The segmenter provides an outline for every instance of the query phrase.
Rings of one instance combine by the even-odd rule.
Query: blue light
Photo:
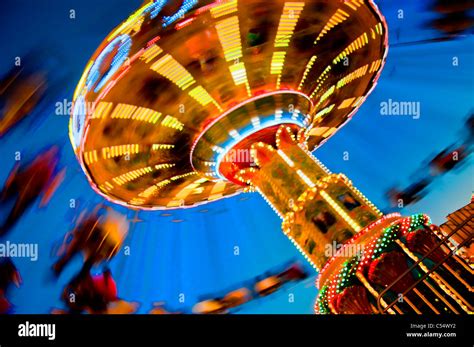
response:
[[[90,70],[89,74],[86,81],[86,85],[88,90],[98,81],[99,81],[97,85],[94,90],[94,92],[98,92],[107,82],[113,75],[122,65],[126,60],[132,44],[129,35],[122,35],[117,37],[106,46],[106,47],[97,58]],[[119,44],[118,52],[114,57],[110,66],[110,68],[105,75],[101,77],[99,69],[103,61],[114,49]]]
[[[163,27],[165,28],[172,23],[183,16],[198,3],[198,0],[185,0],[180,8],[175,14],[171,16],[167,16],[163,17],[163,22],[164,20]]]
[[[147,8],[146,12],[150,12],[150,18],[153,19],[160,13],[165,4],[166,4],[167,0],[158,0],[151,4],[149,8]]]

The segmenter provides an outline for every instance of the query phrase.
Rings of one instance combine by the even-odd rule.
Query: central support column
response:
[[[382,216],[381,212],[356,189],[347,177],[341,174],[333,174],[296,141],[294,135],[289,127],[281,126],[276,135],[276,148],[268,144],[261,142],[252,145],[251,152],[256,166],[238,171],[237,179],[252,185],[266,200],[280,216],[283,220],[282,228],[285,233],[292,241],[319,270],[334,253],[338,245],[343,244],[359,231],[369,224]]]

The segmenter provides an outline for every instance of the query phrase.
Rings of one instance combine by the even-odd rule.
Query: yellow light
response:
[[[188,172],[184,174],[178,175],[171,177],[170,181],[175,181],[189,176],[196,175],[197,173],[193,171],[189,172]]]
[[[175,84],[180,88],[184,90],[196,82],[189,72],[170,55],[166,54],[161,58],[151,65],[150,69],[154,71],[168,79]]]
[[[223,49],[225,58],[227,62],[236,60],[242,57],[242,53],[241,40],[240,34],[238,16],[234,16],[218,22],[215,26]]]
[[[114,109],[111,115],[111,118],[116,119],[116,118],[121,119],[127,119],[131,118],[133,114],[138,107],[133,105],[123,104],[118,104]]]
[[[318,103],[316,104],[319,105],[330,96],[334,93],[335,89],[335,87],[333,84],[320,98]]]
[[[342,101],[338,108],[339,109],[344,109],[350,107],[353,102],[355,99],[355,97],[351,97],[353,98],[344,99],[346,100]]]
[[[233,0],[231,1],[227,1],[215,6],[211,8],[210,12],[214,18],[218,18],[235,12],[237,11],[237,0]]]
[[[173,167],[176,164],[169,163],[165,163],[163,164],[159,164],[154,166],[150,166],[134,170],[113,178],[112,179],[116,184],[120,186],[124,184],[137,179],[141,177],[154,171]],[[110,184],[109,182],[105,182],[105,184]]]
[[[378,70],[380,67],[382,63],[382,61],[383,60],[379,59],[374,61],[371,63],[371,66],[369,72],[372,73]]]
[[[84,159],[87,165],[94,163],[98,161],[97,153],[96,150],[91,150],[93,151],[84,152]]]
[[[316,114],[314,118],[313,122],[323,116],[331,112],[335,105],[336,104],[331,104],[331,105],[323,109]]]
[[[143,14],[145,10],[149,7],[153,5],[153,3],[151,2],[147,4],[140,8],[127,18],[128,19],[115,29],[112,33],[108,35],[107,40],[108,41],[110,41],[118,35],[121,34],[129,33],[133,28],[137,29],[137,25],[141,26],[141,25],[143,21]]]
[[[321,87],[329,76],[329,72],[331,69],[332,68],[331,65],[328,65],[318,78],[316,81],[318,84],[314,91],[312,93],[310,97],[313,98],[320,89]]]
[[[350,73],[341,79],[337,82],[337,88],[339,89],[343,87],[347,84],[355,80],[364,76],[367,72],[368,68],[368,64],[367,64],[363,66]]]
[[[175,166],[175,164],[171,163],[161,163],[163,164],[158,164],[154,166],[155,171],[156,170],[160,170],[170,168]]]
[[[275,47],[288,47],[295,28],[301,13],[305,5],[305,2],[286,2],[284,6],[282,14],[280,20],[275,40]]]
[[[378,23],[375,27],[375,30],[377,34],[382,35],[383,31],[382,23]]]
[[[120,186],[131,181],[132,181],[153,171],[154,170],[150,167],[145,167],[147,168],[142,168],[128,172],[124,174],[117,177],[112,178],[112,179],[116,184]]]
[[[296,171],[298,175],[304,182],[306,184],[310,187],[314,187],[315,185],[315,183],[311,181],[311,180],[304,172],[299,169]]]
[[[251,96],[250,85],[249,87],[246,69],[244,63],[238,60],[243,57],[242,51],[240,31],[238,17],[234,16],[221,21],[215,26],[223,49],[225,58],[227,62],[233,62],[234,64],[229,66],[229,69],[236,85],[245,85],[248,95]]]
[[[343,22],[348,18],[350,17],[350,15],[341,9],[338,9],[334,14],[329,20],[321,31],[320,33],[314,42],[315,45],[327,32],[328,32],[333,28],[339,24]]]
[[[138,107],[133,105],[123,104],[118,104],[115,108],[111,114],[111,118],[116,119],[124,119],[142,121],[154,124],[156,124],[160,117],[161,117],[161,113],[144,107]],[[111,106],[111,103],[103,103],[101,102],[96,109],[93,118],[103,118],[108,112]]]
[[[355,232],[359,232],[362,228],[341,208],[327,193],[327,192],[323,190],[319,192],[322,198],[339,214],[351,227]]]
[[[310,59],[306,67],[301,81],[298,87],[298,90],[301,90],[302,87],[307,77],[307,76],[312,68],[317,57],[316,55],[313,55]]]
[[[152,144],[152,151],[160,150],[165,149],[170,149],[174,148],[174,145],[172,144]]]
[[[152,46],[145,50],[145,51],[141,57],[140,58],[140,59],[145,61],[145,63],[148,63],[153,60],[164,51],[159,47],[156,45],[152,45]]]
[[[288,47],[295,28],[302,10],[303,10],[305,3],[301,2],[286,2],[283,9],[276,35],[274,44],[275,48],[283,48]],[[277,74],[276,89],[280,89],[281,75],[285,61],[286,51],[274,51],[271,63],[271,74]]]
[[[362,4],[363,6],[363,0],[346,0],[345,2],[345,6],[346,5],[352,9],[352,10],[357,11],[357,7],[358,9]]]
[[[181,131],[184,129],[184,124],[174,117],[169,115],[167,115],[163,120],[161,123],[163,126],[167,127]]]
[[[281,74],[285,60],[286,52],[277,52],[277,51],[273,53],[273,55],[271,63],[271,74]]]
[[[364,33],[355,40],[348,46],[333,60],[333,64],[336,64],[350,54],[368,44],[368,37],[367,33]]]
[[[248,87],[248,82],[246,70],[243,62],[241,62],[230,66],[229,68],[233,78],[236,85],[240,85],[244,84]]]
[[[277,152],[280,156],[290,167],[294,167],[295,165],[294,163],[282,150],[278,149]]]
[[[202,86],[198,86],[194,88],[189,92],[189,95],[202,105],[205,106],[209,104],[210,103],[212,103],[220,110],[218,111],[222,111],[222,109],[218,103],[212,97]]]
[[[362,96],[357,98],[352,106],[353,107],[357,107],[362,104],[362,103],[364,99],[364,97]]]
[[[332,127],[316,127],[318,128],[311,129],[309,133],[307,134],[310,136],[317,136],[321,137],[326,138],[333,134],[337,129],[338,128]]]
[[[95,108],[93,113],[91,117],[91,119],[99,119],[104,118],[108,116],[111,110],[113,105],[111,102],[106,102],[102,101],[98,103],[98,104]]]
[[[131,119],[136,120],[148,122],[154,124],[156,124],[160,117],[161,117],[161,113],[147,108],[141,107],[139,107],[134,113],[131,117]]]
[[[105,147],[101,149],[103,159],[108,159],[120,156],[139,153],[139,145],[137,144],[124,144],[126,145],[121,145],[115,146]]]

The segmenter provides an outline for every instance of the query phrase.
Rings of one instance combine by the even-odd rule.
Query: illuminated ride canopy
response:
[[[250,0],[214,2],[206,1],[157,1],[146,4],[115,29],[104,41],[90,60],[75,92],[70,134],[74,149],[93,188],[112,202],[142,209],[161,209],[193,206],[236,194],[250,188],[251,184],[236,179],[236,172],[250,165],[248,152],[252,144],[261,141],[273,146],[278,125],[285,124],[297,135],[297,143],[311,151],[326,140],[348,121],[374,86],[384,62],[387,46],[387,34],[383,19],[371,1],[303,1],[297,2]],[[230,153],[247,154],[246,158],[239,157],[235,163],[229,162]]]

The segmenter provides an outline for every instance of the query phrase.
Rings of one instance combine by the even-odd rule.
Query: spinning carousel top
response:
[[[330,1],[326,0],[289,1],[277,0],[201,1],[193,0],[175,1],[157,0],[145,4],[112,32],[92,56],[76,89],[70,125],[70,137],[77,156],[93,188],[110,200],[130,207],[149,209],[188,207],[236,194],[246,189],[246,183],[235,179],[234,172],[242,166],[228,154],[238,148],[244,153],[257,141],[273,145],[279,125],[286,124],[297,136],[297,141],[311,151],[323,143],[351,118],[373,88],[383,65],[387,51],[387,31],[383,17],[371,0]]]

